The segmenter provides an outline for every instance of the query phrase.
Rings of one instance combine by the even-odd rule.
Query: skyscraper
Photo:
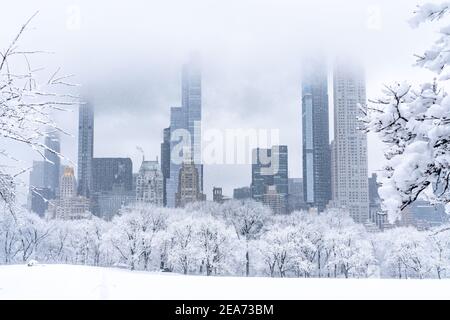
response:
[[[92,190],[93,180],[92,169],[93,153],[94,131],[94,113],[93,106],[89,104],[81,104],[79,107],[79,114],[78,159],[78,194],[85,197],[89,198]]]
[[[132,168],[132,160],[129,158],[93,158],[92,163],[92,171],[93,179],[92,190],[93,192],[112,191],[114,187],[120,187],[128,191],[132,190],[133,185]]]
[[[167,204],[167,181],[170,177],[170,127],[163,129],[163,141],[161,144],[161,168],[164,180],[163,181],[163,203],[165,207]]]
[[[304,70],[302,84],[302,121],[303,143],[303,171],[304,195],[305,201],[309,206],[317,208],[319,212],[323,211],[331,199],[331,154],[329,144],[328,92],[327,79],[327,70],[325,61],[308,61],[308,64],[304,63]]]
[[[256,201],[262,202],[265,191],[267,185],[273,185],[273,172],[271,169],[271,149],[258,148],[253,150],[252,155],[252,177],[251,190],[252,198]]]
[[[136,183],[136,200],[137,202],[153,204],[157,206],[163,206],[163,174],[161,171],[159,163],[157,159],[156,161],[143,161],[140,168],[137,178]]]
[[[306,204],[304,198],[304,191],[303,179],[299,178],[289,178],[288,183],[288,212],[298,211],[302,210],[306,210]]]
[[[182,71],[182,105],[185,115],[187,129],[191,136],[191,154],[195,165],[201,164],[201,120],[202,116],[201,101],[201,96],[202,92],[201,87],[201,72],[199,62],[196,58],[192,57],[190,62],[184,65]]]
[[[270,149],[266,149],[258,148],[253,150],[252,157],[252,179],[251,190],[252,198],[256,201],[263,202],[268,186],[274,186],[275,188],[270,188],[270,198],[274,197],[273,193],[274,189],[280,196],[282,203],[282,211],[284,212],[287,208],[288,182],[288,150],[287,146],[274,146]]]
[[[48,218],[69,220],[89,218],[91,217],[90,208],[90,201],[86,197],[77,195],[77,184],[73,168],[69,167],[65,167],[64,172],[60,179],[59,190],[59,198],[54,200],[49,201],[48,213]]]
[[[32,169],[30,173],[29,182],[28,207],[32,212],[36,213],[42,217],[47,209],[47,200],[51,198],[50,190],[44,186],[44,173],[45,161],[33,161]]]
[[[274,162],[272,161],[272,168],[274,169],[273,174],[273,185],[276,186],[276,191],[280,194],[285,198],[287,197],[288,193],[288,147],[284,145],[279,146],[273,146],[271,154],[272,154],[272,160],[277,161],[277,165],[274,165]],[[284,199],[285,201],[288,199]]]
[[[61,177],[60,198],[63,199],[74,197],[77,195],[76,192],[76,181],[73,168],[69,167],[66,167],[64,172],[62,176]]]
[[[277,193],[276,186],[274,185],[269,185],[264,189],[266,189],[264,194],[263,197],[263,204],[267,206],[271,209],[274,214],[285,214],[286,212],[286,208],[285,197],[278,192]]]
[[[178,133],[186,134],[185,123],[185,119],[184,114],[182,108],[176,107],[172,107],[170,114],[170,132],[171,136],[170,143],[170,154],[169,177],[166,181],[166,206],[171,207],[175,207],[175,196],[177,192],[178,188],[178,174],[181,167],[181,161],[179,160],[183,158],[182,148],[176,149],[179,144],[183,145],[185,142],[182,137],[178,136]]]
[[[54,199],[57,195],[59,191],[60,169],[60,159],[58,154],[60,153],[60,140],[58,132],[52,131],[47,133],[45,140],[45,144],[48,149],[45,150],[44,153],[46,160],[44,164],[44,187],[50,189],[50,199]]]
[[[110,219],[119,212],[122,206],[129,204],[135,199],[135,193],[133,189],[133,183],[132,162],[130,158],[93,158],[92,167],[93,180],[91,196],[92,212],[96,215],[103,218]]]
[[[179,172],[179,179],[178,190],[176,194],[176,207],[183,207],[187,204],[192,202],[201,201],[205,200],[205,195],[201,193],[200,186],[200,178],[197,167],[192,160],[187,159],[183,162]]]
[[[203,192],[203,166],[201,162],[201,72],[199,62],[196,58],[192,58],[190,62],[184,65],[182,71],[182,107],[171,108],[170,121],[170,167],[169,171],[170,177],[166,182],[166,201],[168,207],[175,207],[175,198],[178,188],[178,181],[180,168],[184,158],[183,150],[188,150],[199,175],[199,187],[201,192]]]
[[[333,167],[333,200],[334,206],[345,208],[356,222],[361,223],[366,223],[369,217],[368,165],[367,152],[367,138],[366,133],[360,130],[360,123],[358,117],[362,115],[359,105],[364,106],[366,102],[365,75],[362,67],[357,66],[340,61],[335,65],[334,76],[334,139],[333,148],[334,152],[333,159],[334,162]]]

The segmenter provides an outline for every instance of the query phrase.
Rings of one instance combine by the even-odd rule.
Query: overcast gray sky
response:
[[[330,65],[335,54],[352,54],[365,63],[368,98],[377,97],[383,84],[396,80],[410,79],[417,81],[431,75],[412,66],[415,53],[421,53],[438,36],[429,25],[413,31],[407,22],[419,1],[411,0],[301,0],[214,0],[116,1],[15,0],[6,2],[0,12],[0,47],[4,48],[26,19],[36,11],[40,11],[20,44],[22,49],[45,50],[56,52],[50,56],[36,57],[31,63],[52,70],[60,66],[65,74],[76,74],[75,81],[82,86],[75,90],[94,104],[96,109],[95,130],[95,156],[127,156],[133,159],[134,172],[138,170],[141,157],[135,146],[142,146],[148,159],[159,156],[163,129],[169,125],[169,108],[180,105],[181,65],[192,51],[201,53],[203,68],[203,129],[259,128],[280,130],[280,143],[289,145],[289,169],[291,177],[301,177],[301,56],[315,50],[328,56]],[[231,195],[233,188],[250,184],[251,170],[249,165],[234,166],[224,165],[205,167],[205,191],[210,199],[213,185],[224,186],[226,194]],[[74,135],[63,139],[62,152],[76,162],[77,142],[77,111],[59,116],[60,125]],[[382,145],[373,137],[369,137],[369,172],[377,170],[382,165]],[[15,152],[29,163],[38,156],[18,147]]]

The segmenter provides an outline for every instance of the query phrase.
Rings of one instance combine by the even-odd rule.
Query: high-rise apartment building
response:
[[[365,132],[361,128],[361,124],[358,118],[363,114],[360,108],[366,104],[366,92],[364,69],[349,62],[338,61],[335,66],[334,73],[334,123],[333,162],[333,205],[342,208],[346,209],[354,220],[359,223],[366,223],[369,218],[368,162],[367,153],[367,137]]]

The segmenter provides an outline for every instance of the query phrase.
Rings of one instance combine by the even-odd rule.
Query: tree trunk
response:
[[[249,255],[249,251],[247,247],[246,256],[246,276],[248,277],[250,273],[250,266]]]

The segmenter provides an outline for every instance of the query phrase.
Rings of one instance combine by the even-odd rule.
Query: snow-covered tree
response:
[[[27,261],[35,255],[38,251],[39,247],[50,234],[51,232],[51,227],[43,220],[38,216],[36,214],[22,211],[18,211],[15,215],[15,219],[17,224],[17,231],[19,239],[20,247],[20,254],[23,262]]]
[[[155,243],[157,233],[166,228],[167,215],[165,209],[141,204],[128,207],[121,210],[120,214],[113,219],[111,227],[105,237],[105,241],[109,242],[120,256],[124,262],[128,264],[131,270],[137,269],[138,264],[142,265],[144,270],[148,270],[150,266],[150,259]]]
[[[70,240],[73,234],[72,230],[74,225],[74,221],[58,220],[54,220],[47,223],[51,226],[51,232],[47,238],[42,246],[43,251],[38,258],[47,261],[67,263],[74,263],[72,259],[74,255],[72,248],[70,245]]]
[[[263,229],[263,227],[270,214],[270,210],[261,204],[261,203],[249,200],[245,201],[236,201],[232,200],[224,203],[221,208],[220,208],[226,221],[233,226],[238,239],[245,241],[246,251],[245,249],[246,271],[246,276],[250,276],[250,241],[257,239]]]
[[[68,240],[68,246],[72,254],[73,263],[78,264],[99,266],[101,263],[101,247],[103,239],[103,235],[106,233],[107,227],[107,222],[96,217],[92,217],[92,219],[86,219],[71,221],[70,225]]]
[[[338,213],[334,212],[329,214],[325,213],[319,216],[310,214],[306,212],[294,212],[290,215],[285,217],[281,216],[274,216],[275,220],[282,221],[286,224],[295,226],[304,237],[301,241],[302,245],[298,247],[303,256],[306,260],[303,265],[308,267],[302,269],[297,267],[297,273],[306,277],[313,276],[322,277],[322,270],[324,263],[324,243],[325,235],[328,229],[327,224],[330,216],[333,216]],[[317,265],[313,269],[313,262]]]
[[[400,212],[421,196],[425,195],[435,202],[439,202],[448,205],[450,201],[450,99],[446,91],[447,82],[450,78],[450,27],[448,23],[449,3],[441,4],[428,4],[418,7],[411,22],[412,26],[416,27],[428,21],[436,22],[445,20],[446,25],[440,28],[440,37],[430,49],[423,54],[418,56],[417,66],[431,71],[435,74],[435,78],[416,87],[407,81],[385,86],[384,97],[370,103],[367,114],[363,120],[368,131],[376,133],[387,146],[385,153],[387,163],[381,176],[381,185],[379,193],[383,201],[382,205],[392,222],[400,217]]]
[[[198,232],[197,224],[195,219],[191,217],[188,217],[180,221],[175,221],[168,227],[167,234],[167,238],[169,238],[171,243],[171,247],[168,254],[168,260],[170,264],[174,266],[174,270],[182,272],[183,274],[187,274],[191,272],[195,272],[200,259],[200,249],[196,242],[197,240],[196,236]]]
[[[20,238],[19,231],[17,227],[17,222],[12,215],[6,214],[0,214],[0,256],[3,263],[8,264],[13,262],[15,258],[18,254],[20,250]]]
[[[365,237],[364,226],[355,226],[349,227],[344,227],[336,229],[331,229],[328,233],[325,242],[331,253],[330,254],[327,264],[329,268],[333,273],[335,277],[341,272],[346,279],[351,276],[358,277],[368,277],[369,275],[370,266],[374,263],[373,249],[371,244]]]
[[[386,250],[386,255],[384,258],[384,263],[390,273],[390,275],[399,278],[418,278],[423,279],[429,275],[433,267],[431,260],[431,253],[426,233],[417,230],[413,228],[397,228],[387,232],[388,240],[384,245]]]
[[[447,230],[442,232],[439,227],[438,230],[431,230],[428,239],[430,253],[431,263],[438,279],[446,278],[450,265],[450,232]]]
[[[298,264],[299,262],[295,254],[295,239],[298,231],[292,226],[274,225],[268,232],[263,235],[259,245],[260,252],[268,269],[268,273],[273,277],[277,274],[281,277],[286,277],[288,272],[293,270],[294,264]]]
[[[370,272],[371,266],[375,264],[374,251],[366,231],[362,225],[356,224],[350,216],[345,212],[334,210],[330,210],[324,214],[323,220],[326,225],[324,240],[324,250],[326,253],[326,264],[329,276],[337,277],[342,274],[345,278],[352,277],[368,277]]]
[[[215,274],[222,274],[227,272],[229,268],[227,264],[229,258],[232,254],[232,249],[233,239],[236,239],[234,232],[227,227],[225,223],[210,216],[206,216],[202,217],[198,217],[196,221],[197,228],[196,237],[196,244],[198,245],[200,265],[199,272],[208,276]]]

